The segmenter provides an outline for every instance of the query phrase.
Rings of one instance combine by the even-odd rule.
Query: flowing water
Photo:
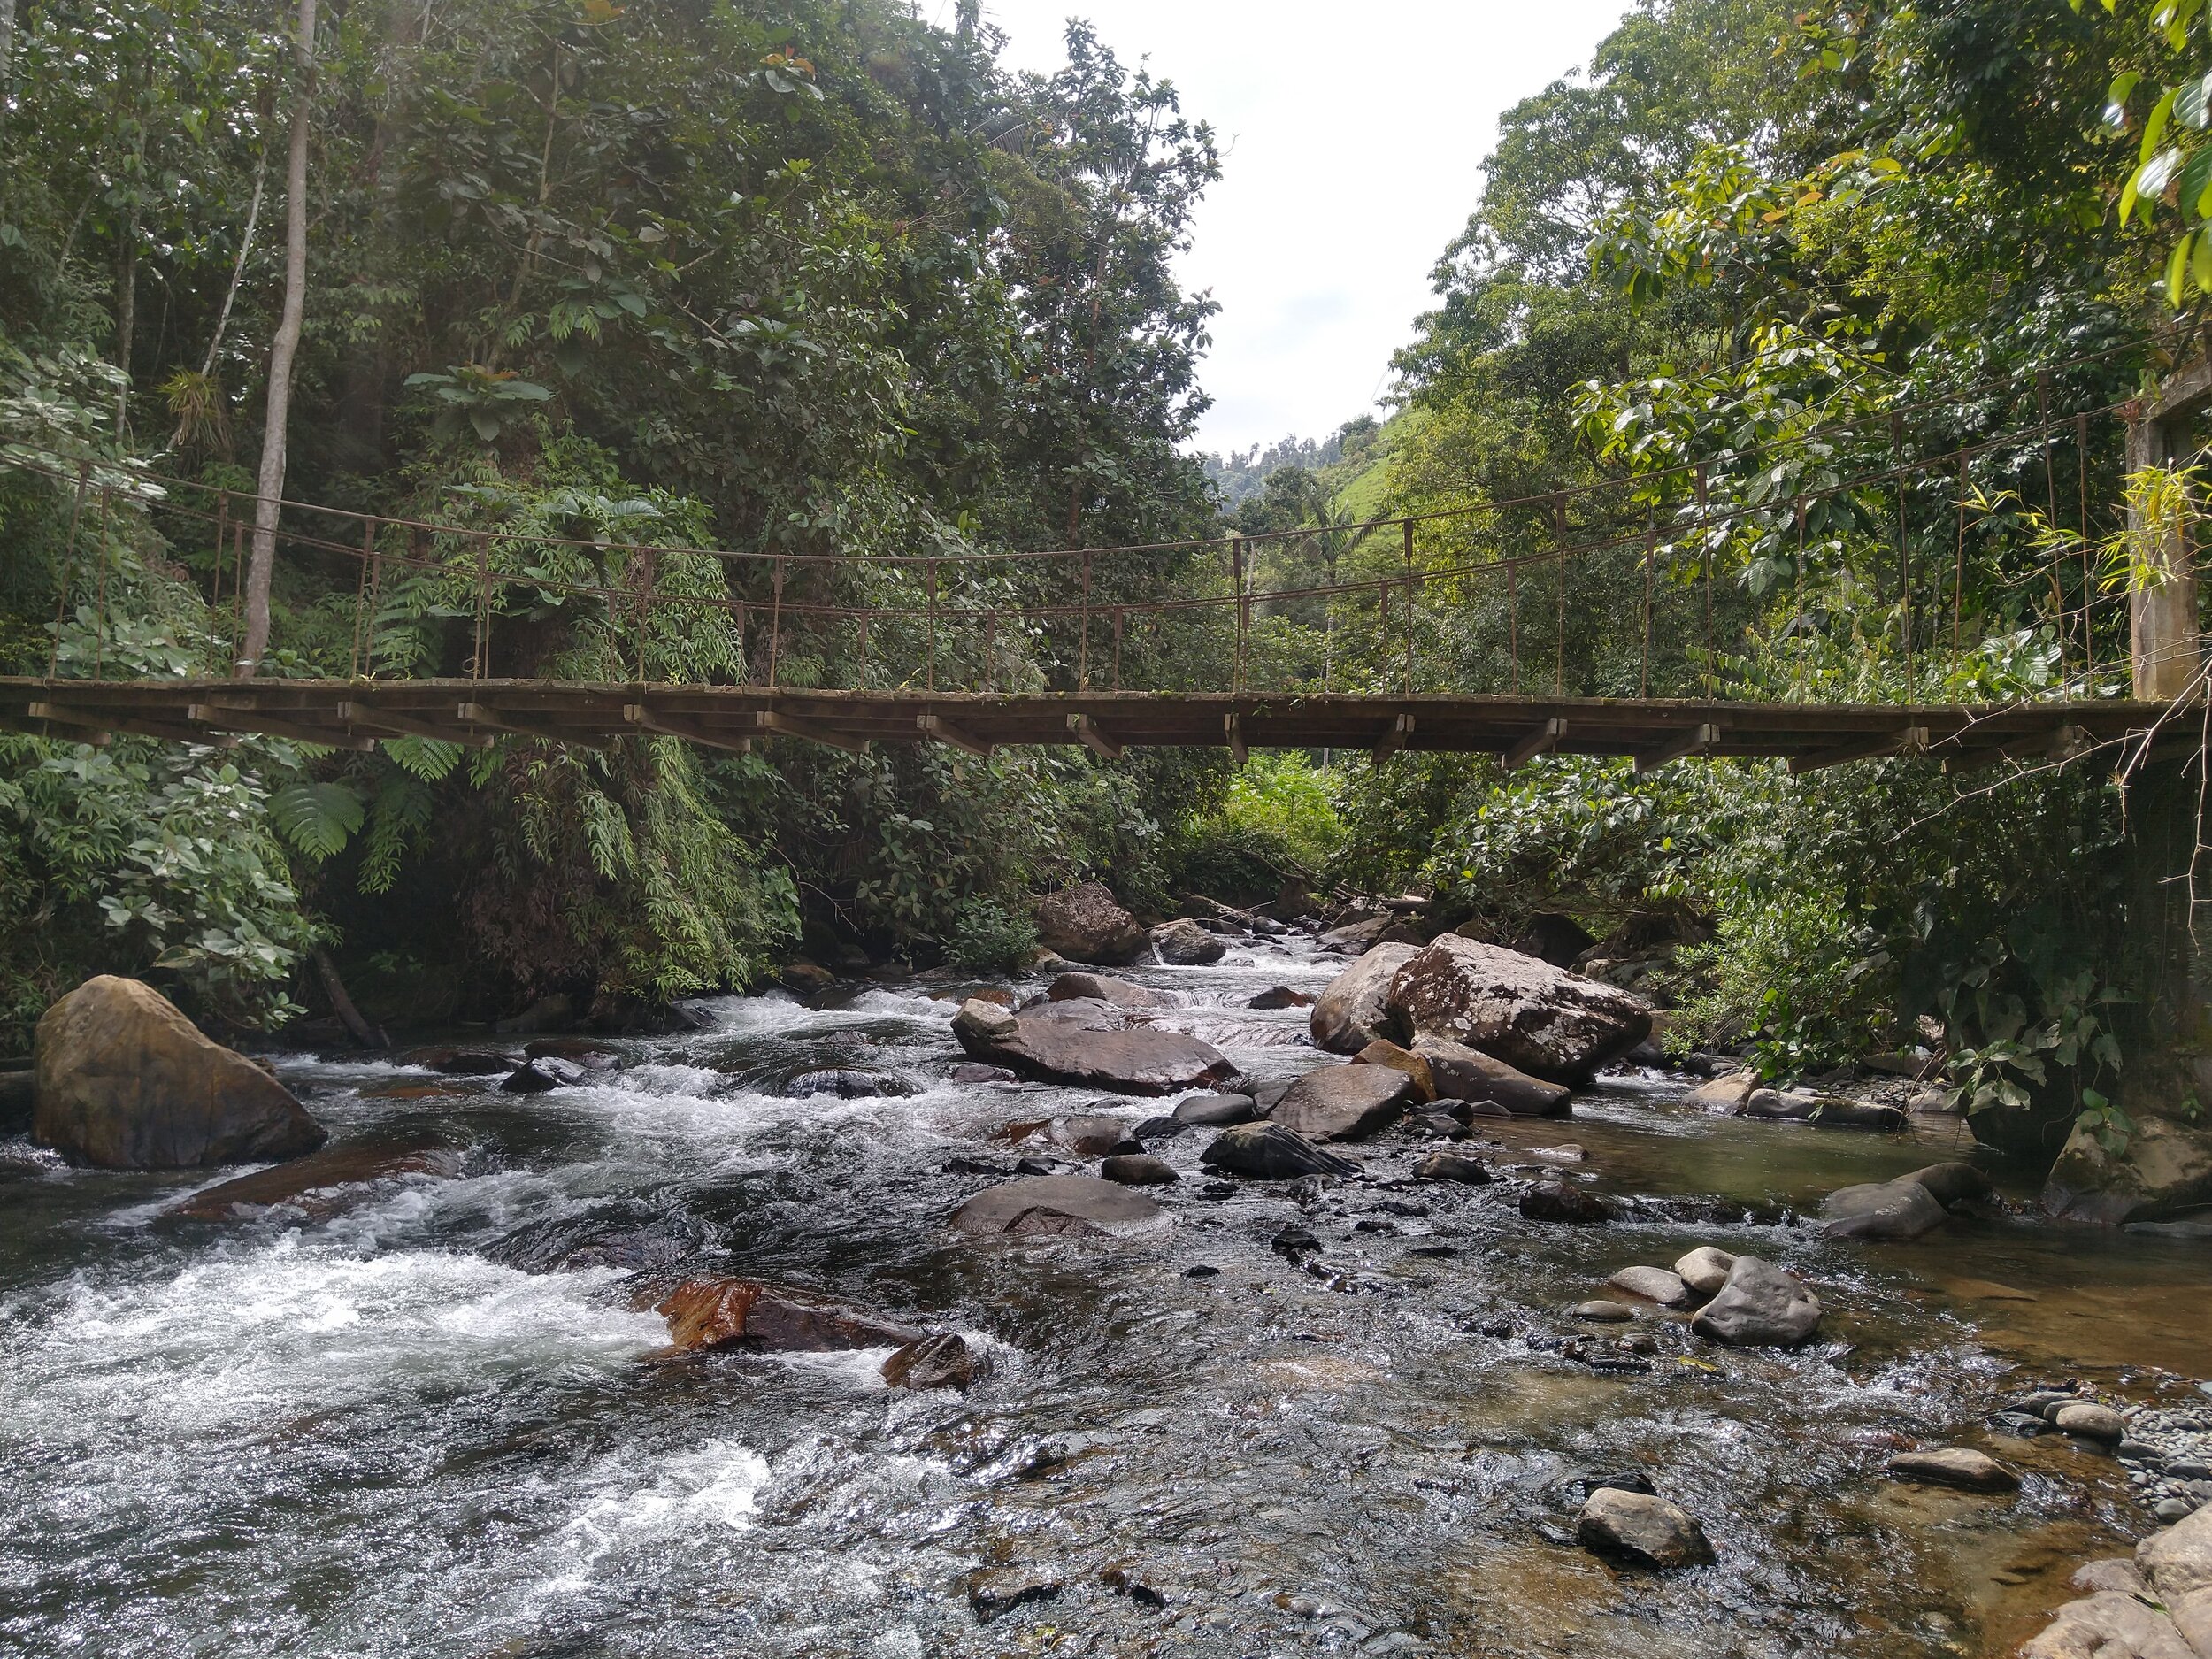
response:
[[[1495,1125],[1497,1164],[1571,1136],[1601,1191],[1640,1201],[1617,1223],[1582,1228],[1524,1221],[1511,1190],[1407,1181],[1419,1144],[1387,1138],[1358,1148],[1370,1177],[1299,1199],[1279,1182],[1210,1199],[1195,1162],[1205,1132],[1157,1148],[1185,1171],[1161,1225],[1129,1239],[974,1241],[948,1233],[946,1215],[992,1178],[947,1163],[1012,1158],[995,1130],[1091,1103],[1082,1090],[950,1083],[949,1004],[911,985],[803,1003],[780,995],[710,1002],[710,1030],[618,1043],[623,1070],[557,1094],[523,1097],[387,1064],[279,1057],[285,1077],[338,1133],[443,1125],[471,1148],[461,1179],[402,1186],[323,1222],[180,1223],[161,1211],[204,1179],[69,1171],[19,1142],[0,1154],[0,1650],[27,1655],[541,1655],[1448,1653],[1488,1655],[1910,1655],[2005,1652],[2061,1599],[2072,1565],[2147,1530],[2116,1464],[2058,1440],[1982,1441],[1985,1414],[2029,1380],[2074,1376],[2134,1399],[2189,1399],[2212,1368],[2204,1245],[2001,1222],[1957,1223],[1912,1246],[1824,1244],[1791,1218],[1831,1187],[1949,1156],[1948,1146],[1703,1115],[1658,1076],[1614,1078],[1563,1123]],[[995,1367],[969,1395],[888,1390],[873,1354],[640,1363],[665,1336],[622,1264],[536,1272],[519,1247],[614,1217],[680,1262],[791,1284],[971,1337]],[[1639,1359],[1568,1316],[1612,1271],[1709,1242],[1780,1260],[1815,1284],[1830,1310],[1819,1342],[1796,1355],[1711,1349],[1671,1317],[1640,1320],[1656,1349]],[[1193,996],[1204,1033],[1260,1079],[1316,1064],[1301,1011],[1248,1012],[1246,1000],[1277,982],[1316,991],[1341,962],[1263,943],[1217,966],[1132,974]],[[1673,1575],[1615,1570],[1572,1542],[1583,1479],[1635,1469],[1706,1523],[1718,1564]],[[1997,1499],[1902,1486],[1880,1477],[1893,1448],[1957,1439],[1989,1445],[2024,1474],[2022,1492]],[[919,1092],[855,1100],[780,1098],[775,1079],[823,1064],[895,1071]],[[985,1624],[968,1592],[1062,1586]],[[1269,1248],[1292,1221],[1325,1243],[1311,1271]]]

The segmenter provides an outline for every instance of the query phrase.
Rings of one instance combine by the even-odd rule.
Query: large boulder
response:
[[[1102,883],[1089,880],[1039,899],[1034,910],[1040,945],[1066,959],[1096,965],[1117,966],[1134,962],[1148,942],[1146,931]]]
[[[1698,1334],[1726,1346],[1795,1347],[1811,1336],[1821,1317],[1821,1304],[1793,1275],[1756,1256],[1737,1256],[1724,1288],[1693,1318],[1692,1327]]]
[[[1318,1148],[1294,1131],[1276,1122],[1257,1122],[1235,1125],[1225,1131],[1201,1155],[1202,1164],[1224,1172],[1258,1179],[1293,1179],[1310,1175],[1351,1176],[1361,1172],[1361,1165]]]
[[[1148,937],[1153,949],[1162,963],[1170,965],[1201,965],[1218,961],[1227,949],[1225,941],[1188,918],[1177,918],[1153,927]]]
[[[2063,1604],[2048,1626],[2018,1649],[2018,1659],[2203,1659],[2199,1651],[2181,1637],[2169,1614],[2122,1592],[2106,1592]]]
[[[1524,955],[1458,935],[1443,935],[1409,958],[1394,977],[1387,999],[1391,1013],[1415,1036],[1440,1037],[1473,1048],[1534,1077],[1571,1085],[1586,1080],[1599,1066],[1642,1042],[1651,1030],[1651,1009],[1641,999],[1615,987],[1571,973]]]
[[[975,1235],[1003,1234],[1010,1232],[1049,1230],[1018,1226],[1025,1216],[1041,1211],[1084,1224],[1087,1230],[1111,1233],[1148,1223],[1162,1212],[1156,1202],[1125,1187],[1087,1176],[1041,1176],[1025,1178],[987,1187],[967,1200],[954,1213],[950,1224],[958,1231]]]
[[[1786,1091],[1761,1087],[1749,1092],[1736,1115],[1748,1118],[1814,1124],[1823,1127],[1872,1129],[1883,1133],[1896,1133],[1906,1126],[1909,1116],[1902,1108],[1809,1091]]]
[[[2197,1592],[2212,1590],[2212,1506],[2202,1507],[2171,1527],[2140,1542],[2136,1550],[2136,1569],[2170,1606]]]
[[[34,1139],[58,1151],[72,1163],[111,1169],[176,1169],[292,1158],[313,1151],[326,1142],[328,1133],[276,1079],[242,1056],[205,1037],[168,1001],[142,982],[98,975],[56,1002],[39,1021],[35,1036]]]
[[[204,1221],[244,1218],[280,1210],[311,1221],[326,1219],[364,1203],[388,1187],[455,1179],[464,1171],[464,1151],[434,1132],[372,1137],[326,1147],[298,1158],[203,1189],[172,1205],[168,1215]]]
[[[1416,1078],[1389,1064],[1327,1065],[1304,1074],[1294,1082],[1268,1116],[1271,1121],[1313,1141],[1363,1139],[1391,1125],[1421,1097]]]
[[[1417,946],[1402,943],[1375,945],[1330,983],[1315,1003],[1308,1021],[1314,1042],[1327,1052],[1354,1055],[1377,1039],[1396,1035],[1396,1027],[1388,1008],[1391,985],[1398,971],[1419,951]]]
[[[1467,1045],[1432,1035],[1416,1037],[1411,1051],[1428,1062],[1438,1098],[1492,1104],[1516,1117],[1549,1117],[1569,1112],[1571,1091],[1563,1085],[1541,1080]]]
[[[833,1352],[885,1347],[902,1348],[922,1339],[922,1332],[826,1299],[740,1279],[695,1278],[681,1281],[656,1308],[668,1321],[671,1341],[662,1356],[738,1348],[772,1352]]]
[[[2053,1217],[2110,1225],[2162,1218],[2212,1202],[2212,1127],[2191,1125],[2139,1110],[2124,1134],[2115,1133],[2108,1125],[2077,1123],[2052,1168],[2040,1202]]]
[[[1018,1016],[974,999],[963,1004],[953,1022],[953,1033],[964,1049],[976,1060],[1002,1066],[1025,1077],[1136,1094],[1155,1094],[1219,1084],[1238,1075],[1234,1065],[1216,1048],[1184,1033],[1125,1025],[1123,1013],[1105,1003],[1079,999],[1048,1004]]]
[[[1947,1220],[1951,1204],[1990,1197],[1993,1188],[1987,1175],[1970,1164],[1950,1161],[1921,1169],[1887,1182],[1862,1184],[1837,1190],[1824,1201],[1822,1209],[1824,1236],[1907,1241],[1921,1236]]]

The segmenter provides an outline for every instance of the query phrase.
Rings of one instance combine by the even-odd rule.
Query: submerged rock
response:
[[[314,1153],[198,1191],[176,1202],[165,1213],[176,1217],[205,1220],[233,1219],[280,1209],[309,1220],[322,1220],[370,1201],[378,1188],[403,1182],[450,1179],[464,1172],[464,1151],[433,1132],[407,1135],[369,1136],[323,1148]]]
[[[1497,1106],[1509,1116],[1541,1118],[1563,1115],[1571,1110],[1571,1091],[1561,1084],[1545,1081],[1465,1044],[1432,1034],[1416,1037],[1411,1051],[1428,1062],[1437,1096]]]
[[[787,1098],[802,1099],[827,1094],[844,1099],[909,1096],[918,1092],[915,1085],[897,1074],[856,1068],[825,1068],[795,1072],[784,1082],[781,1092]]]
[[[1129,1125],[1120,1117],[1100,1113],[1073,1113],[1040,1121],[1025,1121],[1008,1124],[998,1133],[1009,1142],[1041,1140],[1079,1156],[1104,1156],[1120,1145],[1129,1135]]]
[[[1605,1486],[1590,1493],[1577,1520],[1577,1534],[1583,1545],[1595,1551],[1622,1555],[1655,1567],[1675,1568],[1709,1563],[1715,1556],[1697,1519],[1666,1500],[1648,1494]]]
[[[668,1321],[671,1340],[666,1356],[740,1348],[772,1352],[825,1352],[902,1346],[918,1341],[924,1333],[875,1314],[805,1294],[734,1278],[695,1278],[684,1280],[655,1307]]]
[[[1692,1330],[1709,1340],[1728,1346],[1797,1346],[1811,1336],[1821,1317],[1821,1304],[1793,1275],[1756,1256],[1745,1256],[1736,1258],[1724,1288],[1692,1319]]]
[[[1615,1210],[1609,1200],[1574,1183],[1560,1179],[1548,1179],[1535,1183],[1523,1191],[1518,1202],[1519,1214],[1529,1219],[1587,1225],[1602,1223],[1614,1219]]]
[[[1018,1016],[974,1000],[963,1004],[953,1022],[953,1033],[965,1052],[976,1060],[1006,1066],[1024,1076],[1139,1094],[1160,1094],[1229,1080],[1236,1075],[1235,1066],[1215,1048],[1179,1033],[1123,1026],[1119,1013],[1104,1004],[1086,999],[1065,1002]]]
[[[1363,1139],[1390,1125],[1420,1096],[1417,1079],[1402,1070],[1385,1065],[1353,1064],[1325,1066],[1306,1073],[1294,1081],[1269,1115],[1271,1121],[1315,1141]]]
[[[296,1157],[324,1145],[328,1133],[272,1075],[243,1056],[204,1037],[168,1000],[142,982],[104,974],[88,980],[49,1008],[35,1029],[33,1139],[74,1164],[110,1169],[179,1169]]]
[[[1249,1009],[1258,1010],[1272,1010],[1312,1006],[1317,999],[1312,995],[1285,986],[1276,986],[1256,995],[1245,1005]]]
[[[1373,947],[1330,982],[1314,1005],[1308,1023],[1313,1041],[1324,1050],[1348,1055],[1356,1053],[1377,1038],[1396,1035],[1396,1026],[1388,1007],[1391,985],[1399,969],[1417,952],[1416,945],[1387,942]]]
[[[1100,1177],[1105,1180],[1129,1187],[1176,1184],[1182,1179],[1174,1168],[1164,1160],[1150,1154],[1120,1154],[1104,1158],[1100,1167]]]
[[[1579,1303],[1573,1310],[1575,1318],[1587,1322],[1602,1323],[1624,1323],[1634,1320],[1635,1313],[1632,1307],[1611,1300],[1597,1299]]]
[[[1202,1164],[1228,1173],[1263,1179],[1287,1179],[1313,1175],[1348,1176],[1359,1173],[1361,1165],[1321,1149],[1283,1124],[1271,1121],[1240,1125],[1225,1130],[1201,1155]]]
[[[1987,1493],[2017,1490],[2019,1479],[1985,1454],[1970,1448],[1949,1447],[1925,1450],[1901,1452],[1889,1458],[1886,1467],[1891,1474],[1903,1479]]]
[[[1907,1241],[1921,1236],[1948,1219],[1948,1205],[1990,1197],[1993,1189],[1987,1176],[1971,1164],[1954,1160],[1925,1167],[1887,1182],[1862,1184],[1832,1193],[1822,1207],[1824,1236]]]
[[[1102,1231],[1125,1229],[1150,1221],[1162,1212],[1156,1202],[1125,1187],[1087,1176],[1050,1175],[1025,1178],[991,1187],[968,1199],[954,1212],[949,1224],[964,1233],[985,1235],[1016,1231],[1014,1224],[1027,1211],[1041,1209]],[[1022,1231],[1061,1231],[1033,1226]]]
[[[1410,1033],[1455,1041],[1492,1056],[1532,1076],[1556,1083],[1576,1084],[1649,1035],[1652,1010],[1640,997],[1510,950],[1449,933],[1436,940],[1405,962],[1392,980],[1387,1001],[1392,1014]]]
[[[926,1336],[895,1351],[885,1362],[880,1372],[888,1386],[910,1389],[949,1388],[964,1391],[987,1373],[988,1366],[958,1333],[944,1333]]]
[[[708,1244],[705,1231],[697,1221],[680,1212],[660,1211],[641,1200],[620,1200],[594,1206],[579,1216],[557,1217],[521,1226],[486,1248],[487,1257],[532,1274],[603,1267],[631,1271],[669,1269],[697,1258]]]
[[[1148,942],[1145,930],[1102,883],[1089,880],[1044,897],[1036,902],[1035,918],[1041,947],[1069,960],[1097,965],[1121,966],[1135,960]]]
[[[1149,934],[1150,944],[1162,963],[1171,965],[1201,965],[1217,961],[1227,949],[1223,941],[1188,918],[1178,918],[1154,926]]]
[[[516,1063],[511,1052],[446,1047],[433,1047],[409,1050],[396,1056],[396,1064],[424,1068],[450,1076],[502,1076],[512,1070]]]

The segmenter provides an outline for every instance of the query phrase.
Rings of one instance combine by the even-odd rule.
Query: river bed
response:
[[[326,1222],[178,1223],[160,1212],[210,1178],[73,1171],[19,1141],[0,1152],[0,1648],[26,1655],[448,1656],[1417,1653],[1694,1659],[2002,1654],[2041,1623],[2078,1563],[2150,1529],[2119,1464],[2062,1437],[1992,1437],[1987,1413],[2034,1382],[2072,1378],[2128,1400],[2200,1403],[2212,1358],[2203,1244],[2009,1221],[1956,1222],[1912,1245],[1824,1242],[1793,1220],[1828,1190],[1961,1154],[1954,1125],[1898,1137],[1709,1116],[1663,1073],[1611,1076],[1563,1121],[1479,1124],[1502,1177],[1532,1149],[1572,1139],[1629,1218],[1594,1227],[1524,1220],[1509,1179],[1474,1188],[1409,1179],[1423,1142],[1388,1136],[1352,1149],[1369,1173],[1299,1200],[1283,1182],[1207,1197],[1199,1133],[1154,1147],[1183,1171],[1163,1225],[1128,1239],[975,1241],[949,1233],[946,1216],[994,1177],[947,1164],[1012,1164],[1002,1125],[1093,1106],[1091,1091],[952,1081],[951,1003],[920,984],[704,1002],[708,1030],[613,1042],[620,1071],[534,1097],[381,1062],[274,1056],[280,1071],[336,1133],[441,1125],[470,1146],[461,1178],[402,1187]],[[971,1339],[993,1371],[966,1396],[887,1389],[878,1353],[641,1363],[667,1337],[621,1265],[526,1271],[515,1242],[598,1215],[664,1240],[669,1260],[811,1289]],[[1640,1317],[1648,1355],[1569,1316],[1618,1267],[1669,1262],[1698,1243],[1775,1259],[1812,1283],[1829,1310],[1818,1340],[1797,1353],[1715,1349],[1671,1315]],[[1240,946],[1225,964],[1128,973],[1203,1004],[1189,1016],[1253,1078],[1284,1077],[1325,1059],[1299,1041],[1307,1013],[1243,1007],[1271,985],[1316,991],[1344,964],[1294,941]],[[1618,1570],[1572,1541],[1585,1479],[1628,1470],[1703,1520],[1717,1564],[1671,1574]],[[1881,1467],[1903,1445],[1980,1444],[2024,1475],[2020,1492],[1993,1498],[1895,1484]],[[884,1069],[917,1087],[906,1096],[782,1098],[779,1078],[826,1064]],[[1290,1222],[1324,1243],[1310,1268],[1270,1248]],[[1133,1124],[1164,1102],[1123,1102]]]

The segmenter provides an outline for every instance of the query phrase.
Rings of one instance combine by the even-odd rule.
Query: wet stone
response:
[[[1023,1606],[1058,1598],[1064,1585],[1061,1577],[1051,1570],[1037,1566],[1018,1566],[981,1571],[969,1576],[965,1582],[967,1598],[978,1621],[987,1624]]]
[[[2093,1402],[2077,1401],[2055,1407],[2048,1414],[2048,1421],[2060,1432],[2107,1445],[2116,1445],[2125,1433],[2125,1422],[2117,1411]]]
[[[1302,1254],[1319,1251],[1322,1248],[1320,1240],[1308,1228],[1294,1225],[1283,1227],[1271,1240],[1271,1248],[1275,1253],[1294,1260]]]
[[[1692,1321],[1692,1329],[1709,1340],[1729,1346],[1796,1346],[1811,1336],[1821,1317],[1821,1305],[1794,1276],[1755,1256],[1739,1256],[1724,1289]]]
[[[1191,1095],[1178,1102],[1171,1115],[1185,1125],[1199,1126],[1231,1126],[1256,1120],[1260,1114],[1255,1101],[1248,1095],[1228,1094],[1201,1094]]]
[[[1709,1246],[1701,1246],[1679,1257],[1674,1264],[1674,1271],[1688,1289],[1697,1295],[1709,1297],[1717,1294],[1724,1286],[1737,1258],[1734,1255]]]
[[[1985,1454],[1970,1448],[1950,1447],[1896,1454],[1887,1461],[1889,1473],[1905,1480],[1987,1493],[2013,1491],[2019,1486],[2018,1478]]]
[[[1291,1179],[1317,1174],[1345,1176],[1359,1173],[1359,1165],[1315,1146],[1294,1132],[1272,1122],[1240,1125],[1225,1131],[1201,1156],[1205,1165],[1230,1173],[1263,1179]]]
[[[1530,1219],[1593,1225],[1614,1219],[1614,1207],[1603,1197],[1567,1181],[1549,1180],[1533,1184],[1522,1193],[1518,1205],[1520,1215]]]
[[[511,1094],[540,1094],[578,1085],[583,1081],[586,1074],[581,1067],[571,1062],[554,1057],[529,1060],[511,1072],[500,1085],[501,1092]]]
[[[1594,1323],[1625,1323],[1635,1318],[1634,1310],[1625,1304],[1608,1300],[1592,1300],[1578,1305],[1573,1310],[1576,1319]]]
[[[1611,1287],[1669,1308],[1685,1306],[1690,1299],[1688,1288],[1679,1276],[1666,1270],[1649,1266],[1632,1266],[1615,1272],[1607,1282]]]
[[[880,1373],[890,1386],[914,1389],[949,1388],[964,1391],[988,1370],[959,1333],[943,1333],[926,1336],[896,1350],[886,1360]]]
[[[1187,1121],[1171,1116],[1158,1116],[1143,1120],[1133,1126],[1129,1132],[1131,1139],[1140,1143],[1172,1139],[1194,1132],[1194,1126]]]
[[[1415,1166],[1413,1172],[1417,1179],[1473,1185],[1491,1184],[1494,1178],[1487,1166],[1474,1157],[1451,1152],[1435,1152],[1424,1156]]]
[[[970,1061],[956,1064],[949,1072],[949,1080],[964,1085],[978,1085],[1014,1082],[1018,1080],[1015,1072],[1004,1067]]]
[[[1129,1187],[1156,1186],[1176,1184],[1182,1179],[1172,1166],[1156,1156],[1141,1152],[1131,1154],[1118,1154],[1106,1157],[1100,1166],[1099,1174],[1104,1180]]]
[[[1658,1568],[1671,1569],[1711,1563],[1714,1555],[1697,1519],[1670,1502],[1649,1494],[1605,1487],[1591,1493],[1578,1518],[1577,1536],[1589,1548]]]

